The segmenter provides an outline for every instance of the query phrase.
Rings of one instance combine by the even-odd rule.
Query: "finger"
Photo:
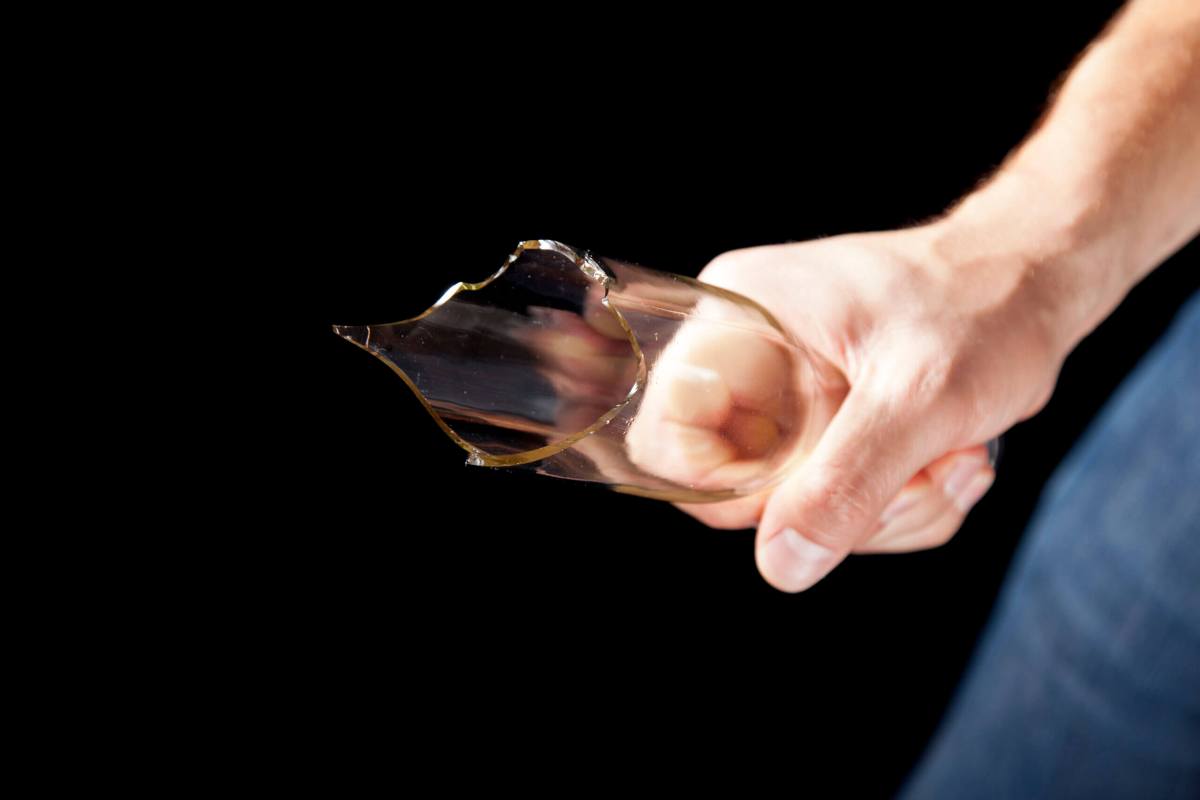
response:
[[[853,387],[807,460],[772,493],[758,528],[756,558],[760,572],[769,583],[784,591],[803,591],[819,581],[873,531],[881,511],[913,475],[947,448],[939,428],[895,403],[881,402],[878,394],[860,384]]]
[[[957,496],[967,483],[990,460],[987,445],[978,445],[946,453],[918,472],[888,504],[880,515],[880,524],[898,529],[897,523],[911,522],[934,516],[927,513],[923,515],[918,512],[923,508],[939,511]]]
[[[854,552],[886,552],[892,543],[901,539],[919,541],[923,539],[921,532],[941,524],[947,515],[956,516],[956,504],[974,479],[988,467],[988,455],[986,446],[981,445],[951,452],[936,460],[911,479],[881,513],[875,532],[854,547]],[[936,537],[924,536],[932,542]]]
[[[698,490],[719,490],[755,485],[771,470],[771,459],[787,439],[798,404],[789,365],[778,345],[736,329],[714,328],[702,319],[684,325],[653,363],[643,400],[625,438],[631,461],[646,472]],[[724,526],[730,523],[718,512],[695,515],[703,520],[714,519]],[[738,514],[738,528],[754,524],[743,514]]]
[[[970,510],[987,491],[994,481],[995,473],[989,466],[983,465],[955,499],[947,501],[941,513],[924,524],[903,530],[885,531],[855,548],[856,553],[893,553],[908,552],[938,547],[948,542],[960,528]]]
[[[770,492],[766,491],[726,501],[713,503],[673,503],[676,507],[706,525],[713,528],[731,530],[751,528],[757,525]]]
[[[726,423],[723,431],[727,439],[735,446],[742,457],[749,458],[762,458],[774,449],[780,438],[780,428],[776,421],[769,416],[739,409],[733,412]]]
[[[688,365],[720,377],[736,406],[773,416],[778,414],[789,397],[791,371],[787,355],[777,344],[750,331],[712,326],[699,319],[695,324],[684,326],[663,354],[675,363]]]
[[[717,371],[705,366],[684,362],[666,362],[655,374],[655,398],[661,406],[659,412],[662,418],[693,426],[716,429],[723,425],[733,409],[733,399],[727,383]]]
[[[627,437],[626,444],[630,458],[633,463],[659,477],[697,488],[705,488],[716,485],[711,477],[718,468],[731,464],[737,459],[736,448],[722,435],[716,431],[667,420],[659,420],[652,436]]]

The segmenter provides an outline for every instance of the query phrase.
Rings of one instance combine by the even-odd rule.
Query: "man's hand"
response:
[[[699,279],[746,295],[766,307],[802,342],[842,373],[848,392],[815,449],[782,483],[761,494],[717,504],[677,504],[684,510],[713,527],[758,527],[757,558],[762,575],[775,587],[794,592],[811,586],[851,552],[905,551],[937,546],[948,540],[994,478],[983,442],[1040,409],[1049,397],[1062,359],[1033,309],[1039,301],[1024,277],[1030,265],[1018,259],[998,258],[988,263],[952,264],[939,251],[939,225],[900,231],[852,235],[808,242],[749,248],[722,254],[705,268]]]
[[[988,181],[935,222],[915,228],[737,250],[721,255],[705,268],[700,279],[746,294],[767,307],[806,344],[841,369],[850,388],[829,426],[808,459],[770,493],[712,506],[680,506],[711,526],[758,526],[757,561],[765,578],[780,589],[795,591],[810,587],[851,552],[918,549],[946,542],[992,479],[980,444],[1040,409],[1048,399],[1065,355],[1119,304],[1131,287],[1200,230],[1200,5],[1193,0],[1132,0],[1084,53],[1035,129]]]

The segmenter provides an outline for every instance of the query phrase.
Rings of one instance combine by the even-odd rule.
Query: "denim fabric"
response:
[[[1183,307],[1169,329],[1120,387],[1048,484],[963,683],[930,747],[899,795],[905,800],[1015,798],[1200,798],[1200,292]]]

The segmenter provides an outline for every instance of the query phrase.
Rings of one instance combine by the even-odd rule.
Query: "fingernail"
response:
[[[951,498],[957,498],[971,480],[981,468],[981,464],[976,458],[959,458],[952,468],[943,486],[944,493]]]
[[[885,524],[909,509],[916,505],[920,495],[915,491],[909,491],[900,494],[888,505],[880,515],[880,522]]]
[[[955,497],[954,502],[958,509],[965,514],[980,500],[990,487],[994,479],[994,474],[988,469],[979,474]]]
[[[790,528],[785,528],[763,546],[759,553],[759,565],[765,576],[769,577],[775,585],[786,591],[797,592],[809,588],[830,572],[840,560],[841,556],[836,552],[814,542]]]

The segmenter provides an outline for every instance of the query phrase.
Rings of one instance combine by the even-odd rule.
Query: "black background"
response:
[[[997,482],[950,545],[924,554],[852,558],[810,592],[792,596],[770,589],[754,570],[751,532],[710,531],[666,504],[524,473],[472,468],[386,366],[331,334],[329,324],[386,322],[420,313],[451,283],[490,275],[522,238],[548,238],[655,268],[693,275],[724,249],[911,224],[941,210],[992,169],[1039,116],[1054,82],[1118,5],[1103,3],[1061,18],[1016,5],[971,11],[845,9],[838,17],[647,29],[612,10],[560,27],[549,17],[515,30],[425,39],[421,25],[387,42],[350,28],[307,40],[247,93],[254,115],[273,122],[246,155],[260,167],[242,203],[261,203],[262,256],[279,288],[262,354],[285,401],[262,421],[262,479],[271,507],[251,520],[254,536],[218,535],[216,548],[228,547],[228,600],[238,608],[233,636],[272,665],[261,684],[281,715],[337,748],[395,758],[418,775],[453,752],[475,771],[534,781],[548,764],[575,766],[592,781],[615,780],[629,764],[664,763],[696,777],[727,767],[733,749],[750,748],[759,764],[746,775],[793,775],[797,788],[835,784],[847,796],[886,796],[918,757],[964,667],[1043,483],[1103,401],[1195,287],[1199,259],[1195,243],[1148,278],[1067,363],[1049,408],[1007,434]]]

